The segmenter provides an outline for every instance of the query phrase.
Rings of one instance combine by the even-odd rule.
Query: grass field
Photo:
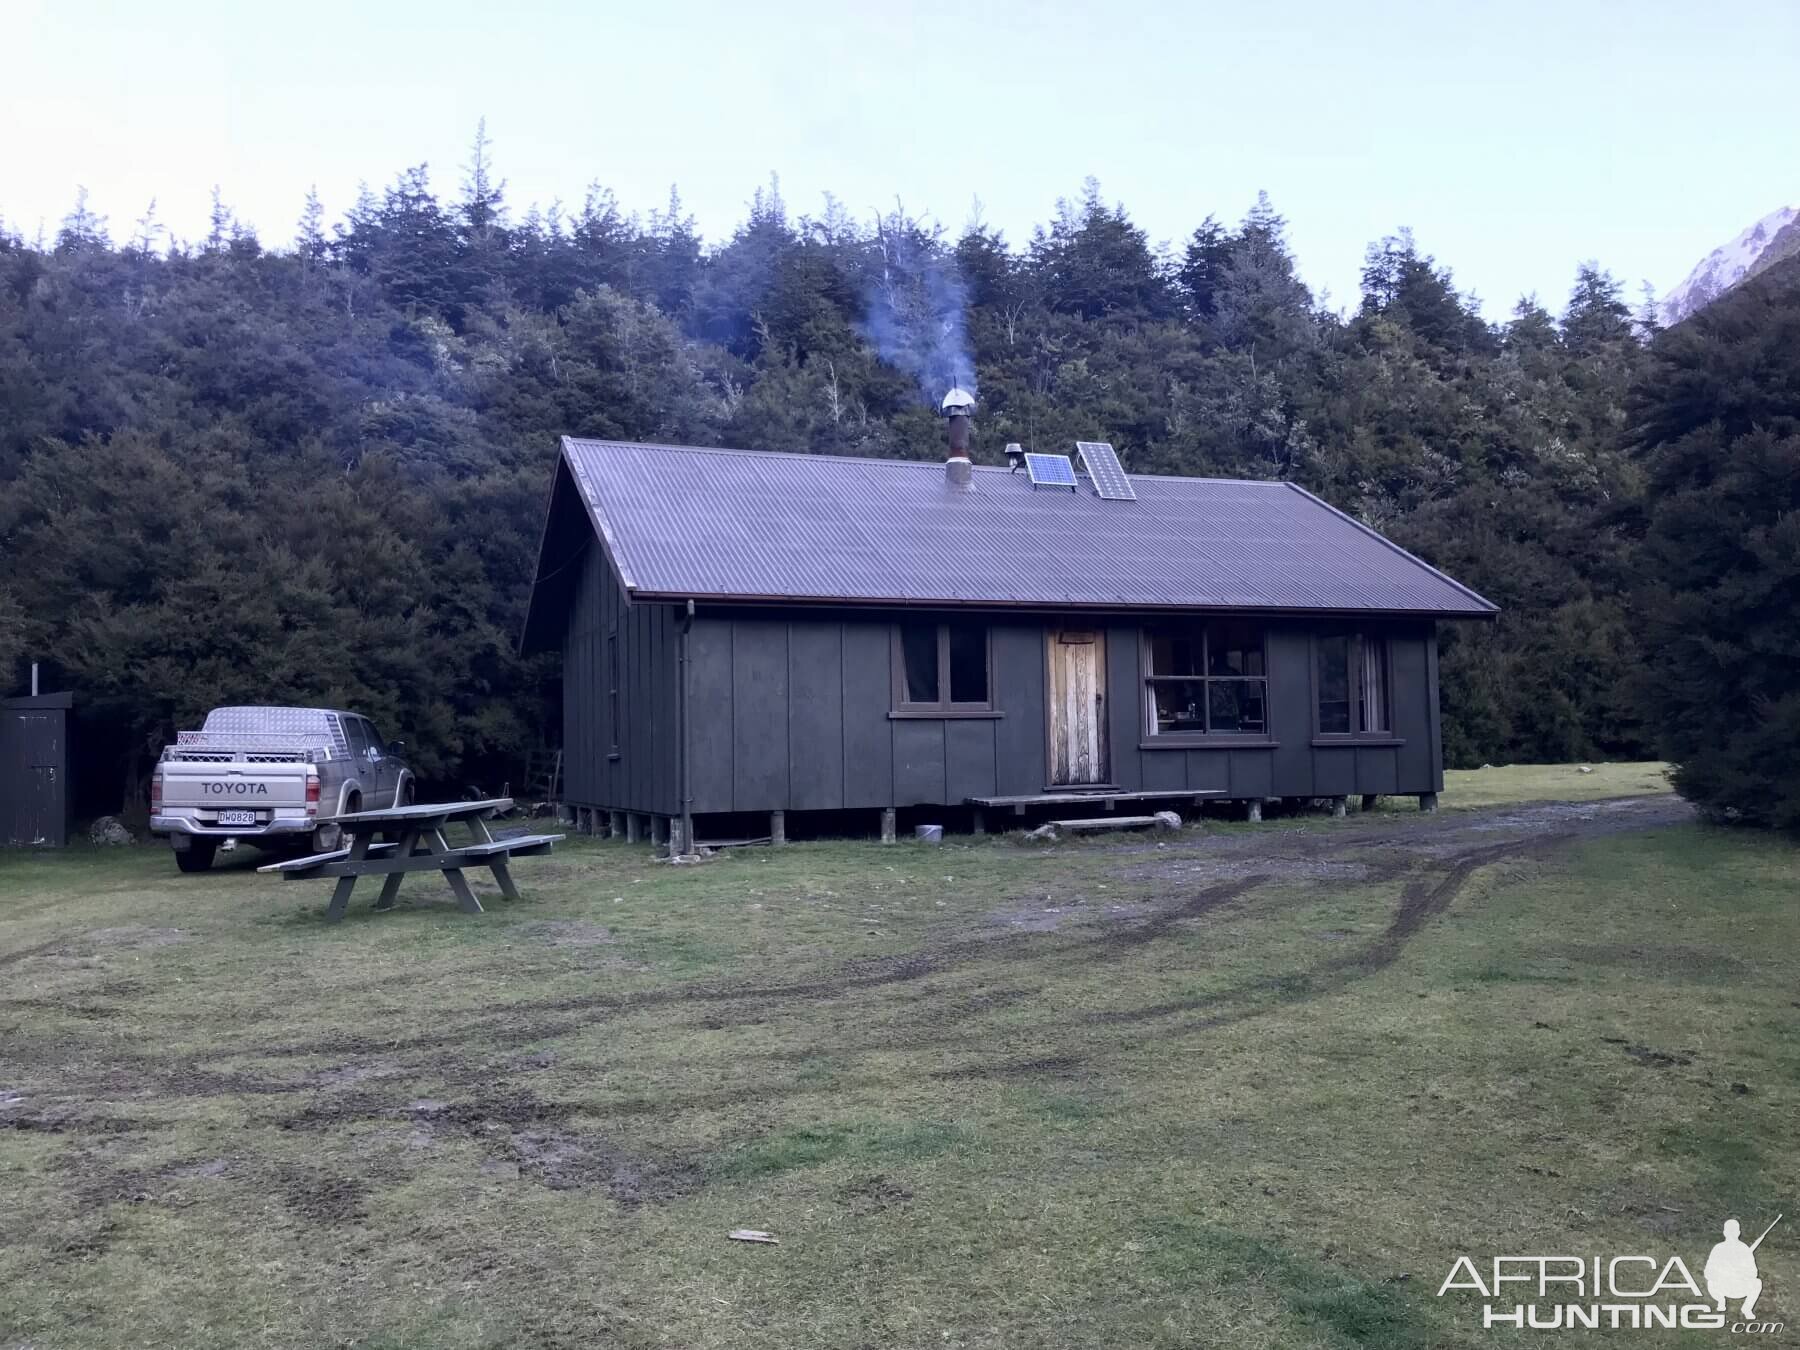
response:
[[[1727,1213],[1751,1229],[1800,1207],[1800,925],[1793,846],[1699,827],[1668,797],[1634,801],[1191,828],[1172,838],[1041,847],[1001,837],[928,846],[839,843],[744,851],[673,869],[638,847],[580,841],[517,868],[526,900],[467,919],[437,882],[410,882],[396,913],[321,923],[326,887],[228,870],[183,878],[157,849],[0,861],[0,1346],[748,1347],[1423,1346],[1485,1343],[1469,1295],[1434,1296],[1456,1253],[1677,1253],[1697,1272]],[[1784,1223],[1760,1248],[1765,1315],[1800,1325],[1800,1224]],[[1629,1343],[1713,1345],[1722,1333],[1655,1333]],[[736,1226],[773,1230],[779,1247],[727,1241]]]
[[[1533,801],[1586,801],[1624,796],[1670,792],[1668,765],[1658,762],[1598,762],[1587,765],[1510,765],[1483,769],[1446,771],[1440,806],[1453,809]],[[1408,799],[1396,799],[1387,804],[1392,809],[1408,809]]]

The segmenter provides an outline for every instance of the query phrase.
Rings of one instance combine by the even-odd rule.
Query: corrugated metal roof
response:
[[[591,518],[628,590],[642,596],[923,604],[1379,612],[1475,617],[1496,613],[1492,604],[1291,483],[1131,475],[1136,502],[1101,500],[1085,480],[1077,490],[1034,488],[1023,473],[978,466],[970,492],[947,485],[943,464],[923,462],[681,447],[564,438],[562,451]]]

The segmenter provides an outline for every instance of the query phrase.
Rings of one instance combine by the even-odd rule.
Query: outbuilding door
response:
[[[1103,635],[1093,630],[1051,630],[1048,634],[1050,786],[1074,786],[1108,782],[1105,729],[1105,652]]]
[[[62,847],[66,840],[62,734],[64,718],[62,712],[8,711],[2,714],[8,724],[0,730],[0,772],[7,779],[0,787],[0,845]]]

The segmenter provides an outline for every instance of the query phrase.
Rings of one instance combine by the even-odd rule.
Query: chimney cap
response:
[[[941,410],[947,416],[968,415],[975,405],[975,398],[961,387],[952,387],[947,393],[942,401]]]

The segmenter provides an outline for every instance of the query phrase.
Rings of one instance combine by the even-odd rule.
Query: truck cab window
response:
[[[365,761],[370,747],[367,726],[360,718],[347,717],[342,720],[345,733],[350,749],[351,758],[356,761]]]

